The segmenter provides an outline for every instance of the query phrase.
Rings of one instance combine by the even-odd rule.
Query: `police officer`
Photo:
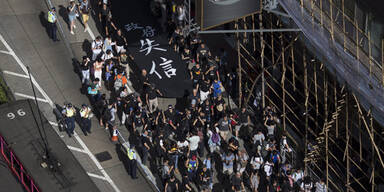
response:
[[[85,136],[87,136],[87,133],[91,133],[91,119],[92,115],[91,108],[89,107],[85,104],[83,104],[81,110],[80,108],[81,124],[81,128]]]
[[[53,8],[52,6],[51,11],[48,12],[48,29],[50,38],[54,40],[52,41],[59,41],[59,39],[57,37],[57,33],[56,35],[57,29],[56,23],[57,21],[56,10],[54,6]]]
[[[75,123],[75,119],[76,111],[74,107],[73,107],[71,103],[66,103],[63,110],[62,109],[62,113],[65,117],[65,122],[67,126],[67,130],[66,130],[69,136],[70,138],[72,134],[74,134]]]
[[[138,177],[136,176],[137,166],[137,156],[135,151],[134,148],[135,147],[134,144],[131,144],[129,149],[128,152],[128,158],[129,160],[128,165],[129,169],[128,171],[132,178],[133,179],[137,179]]]

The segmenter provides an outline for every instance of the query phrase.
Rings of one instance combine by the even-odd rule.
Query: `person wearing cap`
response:
[[[129,158],[128,169],[129,175],[131,175],[132,179],[137,179],[138,177],[136,176],[137,168],[137,157],[135,149],[134,151],[135,146],[132,142],[128,151],[127,150],[128,160]]]
[[[93,116],[92,113],[91,108],[89,107],[85,104],[83,104],[81,110],[80,108],[81,125],[82,126],[80,126],[85,136],[87,136],[87,133],[91,133],[91,117]]]
[[[62,114],[66,117],[65,120],[67,126],[67,130],[66,130],[70,138],[74,133],[75,123],[75,119],[76,111],[74,107],[73,107],[71,103],[66,103],[63,110],[62,109]]]
[[[56,11],[55,7],[52,7],[50,11],[48,13],[48,31],[50,38],[54,41],[59,41],[59,39],[57,37],[57,28],[56,24],[57,20]]]

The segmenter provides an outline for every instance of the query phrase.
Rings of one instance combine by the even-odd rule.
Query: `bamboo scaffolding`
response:
[[[325,115],[324,113],[325,118],[325,122],[328,122],[328,86],[327,81],[326,70],[323,68],[324,93],[324,109]],[[327,190],[329,187],[329,162],[328,141],[329,137],[328,136],[328,129],[325,130],[326,150],[326,155],[325,153],[326,159],[326,184]]]
[[[380,152],[374,140],[374,138],[372,132],[371,132],[367,123],[364,116],[363,115],[359,102],[356,96],[353,93],[353,96],[356,102],[358,109],[358,111],[365,126],[364,127],[366,128],[373,146],[374,146],[374,148],[382,166],[384,169],[384,163],[381,156]]]
[[[254,31],[253,34],[253,38],[252,36],[253,42],[253,52],[257,51],[256,50],[256,35]],[[252,29],[255,30],[255,16],[256,15],[252,14]]]
[[[382,72],[382,83],[384,87],[384,39],[382,39],[382,44],[381,42],[382,46],[382,55],[381,53],[382,57],[382,66],[381,64]]]
[[[306,51],[306,49],[303,49],[303,56],[304,74],[304,85],[305,103],[305,146],[309,146],[308,145],[308,100],[309,96],[308,87],[308,81],[307,72],[308,74],[307,68]],[[306,161],[304,165],[305,169],[306,171],[307,169],[307,163]],[[308,154],[307,147],[305,147],[305,154]]]
[[[334,101],[335,108],[336,110],[338,106],[337,97],[337,81],[335,77],[334,82],[334,97],[335,103]],[[339,130],[338,119],[337,117],[335,120],[335,126],[336,138],[338,138],[339,134]]]
[[[265,106],[265,79],[264,70],[263,70],[262,77],[262,107],[264,110]],[[263,29],[263,25],[262,20],[263,22],[263,17],[261,13],[259,16],[259,25],[260,29]],[[263,32],[261,32],[260,35],[260,46],[263,47],[264,45]],[[261,58],[261,65],[262,69],[265,69],[264,68],[264,52],[263,50],[263,54]]]
[[[369,65],[369,74],[371,77],[372,73],[372,64],[373,66],[371,51],[371,33],[372,32],[368,31],[368,49]]]
[[[346,154],[347,158],[346,167],[347,165],[346,172],[346,186],[347,192],[351,191],[350,190],[349,181],[350,183],[350,172],[349,174],[350,168],[349,150],[349,141],[350,137],[349,132],[349,121],[348,123],[349,117],[349,102],[348,93],[346,93],[346,116],[345,114],[346,120],[345,124],[346,128],[346,141],[347,139],[346,146]]]
[[[334,0],[329,0],[331,5],[330,8],[330,18],[331,22],[330,20],[331,26],[331,37],[333,41],[334,39],[334,28],[333,13],[333,8],[332,3],[333,5],[332,1]]]
[[[343,43],[344,51],[346,51],[346,39],[345,24],[345,11],[344,0],[342,0],[342,15],[343,31]]]
[[[375,161],[374,163],[375,156],[374,149],[374,145],[371,145],[371,151],[372,155],[371,153],[372,157],[371,162],[372,173],[370,178],[371,186],[372,184],[371,191],[372,192],[376,191],[375,190]],[[372,112],[370,109],[370,126],[373,137],[374,139],[374,134],[373,119]]]
[[[272,53],[271,55],[272,63],[273,65],[277,64],[275,62],[274,45],[274,33],[270,33],[269,35],[271,36],[271,48]],[[274,15],[270,14],[270,26],[268,27],[272,28],[273,26],[272,16]]]
[[[283,36],[281,33],[280,39],[281,37],[282,60],[282,67],[283,73],[281,83],[282,90],[283,106],[283,129],[285,132],[286,128],[286,101],[285,96],[286,98],[285,81],[286,72],[285,59],[285,50],[284,45]]]
[[[317,75],[317,65],[315,61],[313,64],[314,73],[313,75],[315,83],[315,100],[316,104],[315,102],[316,114],[316,123],[318,127],[317,121],[318,123],[319,111],[319,107],[318,94],[318,90]]]
[[[293,90],[296,91],[295,75],[295,69],[294,65],[295,67],[294,55],[293,46],[290,47],[291,59],[291,68],[292,76]]]
[[[241,64],[240,47],[240,37],[239,33],[236,33],[237,41],[237,45],[238,61],[238,73],[239,83],[238,81],[239,85],[239,99],[238,97],[239,101],[238,101],[239,103],[239,107],[243,106],[242,105],[242,68]],[[239,30],[239,26],[238,22],[239,22],[238,20],[235,24],[235,28],[238,30]]]

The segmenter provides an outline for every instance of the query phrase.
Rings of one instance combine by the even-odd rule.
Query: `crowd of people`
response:
[[[190,76],[193,87],[188,99],[188,104],[181,110],[169,105],[166,110],[159,109],[158,97],[163,95],[154,82],[150,81],[145,68],[138,77],[141,83],[136,91],[132,90],[130,83],[131,78],[129,64],[136,62],[127,49],[128,45],[123,33],[113,22],[108,1],[104,0],[97,4],[101,7],[95,8],[101,27],[100,35],[93,40],[90,55],[84,56],[80,66],[82,83],[92,106],[92,113],[89,106],[83,105],[80,112],[82,118],[81,126],[84,133],[91,133],[90,119],[93,112],[99,120],[99,124],[112,132],[119,127],[125,127],[129,130],[131,146],[135,146],[141,158],[143,164],[153,168],[153,172],[158,174],[162,182],[162,190],[167,192],[182,191],[252,191],[269,192],[310,191],[323,192],[327,191],[324,180],[314,182],[300,166],[293,167],[289,157],[292,150],[287,141],[286,133],[279,130],[280,120],[275,108],[269,106],[253,114],[244,105],[238,109],[231,108],[224,97],[225,91],[222,81],[231,81],[223,71],[228,61],[224,50],[219,52],[223,53],[215,57],[201,38],[196,33],[185,33],[185,6],[171,1],[166,1],[167,27],[170,48],[179,53]],[[71,18],[71,12],[82,15],[85,24],[88,19],[91,7],[88,0],[81,0],[79,5],[72,1],[68,8]],[[74,122],[73,117],[76,113],[72,105],[67,104],[62,112],[67,116],[68,134],[73,134]],[[70,19],[71,34],[76,24]],[[86,31],[89,25],[85,25]]]

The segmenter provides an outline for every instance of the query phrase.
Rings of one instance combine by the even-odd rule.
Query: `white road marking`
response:
[[[1,50],[0,49],[0,53],[11,55],[11,53],[7,51]]]
[[[29,76],[27,75],[22,74],[9,71],[4,70],[3,73],[6,74],[19,77],[25,78],[29,79]]]
[[[116,185],[109,176],[98,161],[78,135],[74,131],[75,135],[74,136],[83,149],[90,157],[97,167],[101,172],[104,176],[106,181],[111,185],[116,192],[120,192],[120,191]],[[26,67],[5,40],[1,34],[0,35],[0,40],[8,50],[10,53],[14,58],[18,64],[27,75],[28,71]],[[51,99],[49,97],[37,82],[33,76],[31,76],[32,83],[33,83],[50,105],[53,109],[55,106]]]
[[[35,98],[36,97],[32,96],[16,92],[13,94],[20,97],[22,97],[34,100]],[[46,102],[44,103],[49,103],[49,101],[45,99],[40,98],[36,98],[37,101]]]
[[[54,122],[50,121],[49,122],[50,124],[54,126],[58,126],[58,124]]]
[[[86,154],[88,153],[82,149],[75,147],[67,145],[67,148],[71,150],[83,153],[87,153]]]
[[[105,177],[95,174],[87,172],[87,173],[89,176],[103,180],[104,180],[108,181],[107,180]]]
[[[24,72],[27,76],[28,72],[28,71],[26,67],[22,62],[18,56],[17,56],[13,50],[5,40],[1,34],[0,35],[0,40],[8,50],[10,54],[11,55],[12,55],[20,67]],[[44,97],[48,102],[51,106],[53,108],[55,107],[53,102],[52,101],[45,92],[36,81],[34,77],[31,74],[31,79],[36,88],[37,88]]]

